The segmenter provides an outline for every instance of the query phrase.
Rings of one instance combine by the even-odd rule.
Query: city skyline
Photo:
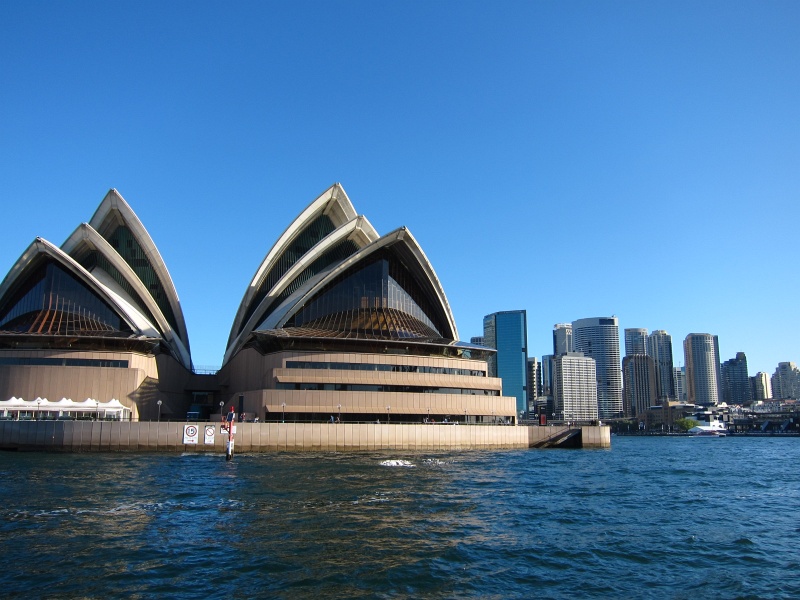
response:
[[[308,200],[340,181],[380,232],[402,224],[411,229],[437,270],[463,341],[480,334],[486,313],[526,309],[529,354],[550,354],[553,324],[596,315],[617,315],[620,327],[668,331],[673,339],[675,367],[684,364],[676,346],[691,332],[708,332],[718,336],[723,361],[745,351],[750,372],[773,372],[779,362],[799,361],[800,318],[793,301],[800,291],[797,278],[772,276],[773,287],[742,286],[743,273],[770,273],[795,254],[795,225],[800,215],[800,122],[797,109],[800,84],[791,74],[800,62],[800,4],[789,2],[631,4],[620,2],[462,4],[276,3],[229,7],[211,3],[38,5],[14,0],[0,5],[0,72],[5,83],[0,99],[0,191],[7,226],[0,241],[0,271],[6,273],[37,235],[60,245],[74,229],[74,215],[89,215],[112,187],[127,199],[161,252],[181,300],[195,366],[220,367],[242,289],[284,228]],[[642,252],[630,244],[633,231],[644,233]]]

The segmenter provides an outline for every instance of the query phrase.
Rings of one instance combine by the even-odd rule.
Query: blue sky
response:
[[[530,356],[550,353],[553,323],[617,314],[622,328],[666,329],[672,334],[676,364],[682,364],[682,339],[693,331],[719,335],[722,360],[746,351],[750,372],[774,370],[778,361],[800,362],[796,239],[800,207],[800,2],[732,1],[530,2],[47,2],[7,0],[0,4],[0,192],[4,225],[0,243],[0,272],[5,273],[36,235],[60,245],[78,224],[89,219],[108,189],[115,186],[144,222],[169,268],[184,307],[195,365],[219,366],[237,305],[262,258],[292,219],[332,182],[341,182],[356,207],[382,234],[405,224],[419,240],[445,287],[463,340],[482,333],[482,316],[500,310],[527,309]]]

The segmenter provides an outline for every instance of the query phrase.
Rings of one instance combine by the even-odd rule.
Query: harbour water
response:
[[[352,454],[242,454],[227,463],[222,455],[0,453],[0,596],[7,598],[564,598],[800,598],[800,468],[800,440],[773,438],[656,438],[615,437],[609,450],[513,450],[484,452]]]

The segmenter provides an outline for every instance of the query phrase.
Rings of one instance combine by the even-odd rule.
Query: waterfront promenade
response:
[[[610,429],[606,426],[583,426],[578,428],[563,426],[489,426],[410,424],[241,423],[236,425],[235,452],[320,451],[433,450],[525,448],[555,446],[563,442],[566,447],[610,448]],[[224,452],[226,435],[221,432],[219,423],[84,421],[0,421],[0,449],[81,452]],[[186,425],[197,427],[197,443],[184,443]],[[206,427],[213,436],[206,437]]]

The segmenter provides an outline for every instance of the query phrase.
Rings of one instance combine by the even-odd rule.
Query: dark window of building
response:
[[[0,329],[22,333],[37,333],[55,335],[95,335],[106,332],[131,332],[130,328],[109,305],[95,294],[90,288],[52,260],[45,260],[33,271],[0,310]]]

